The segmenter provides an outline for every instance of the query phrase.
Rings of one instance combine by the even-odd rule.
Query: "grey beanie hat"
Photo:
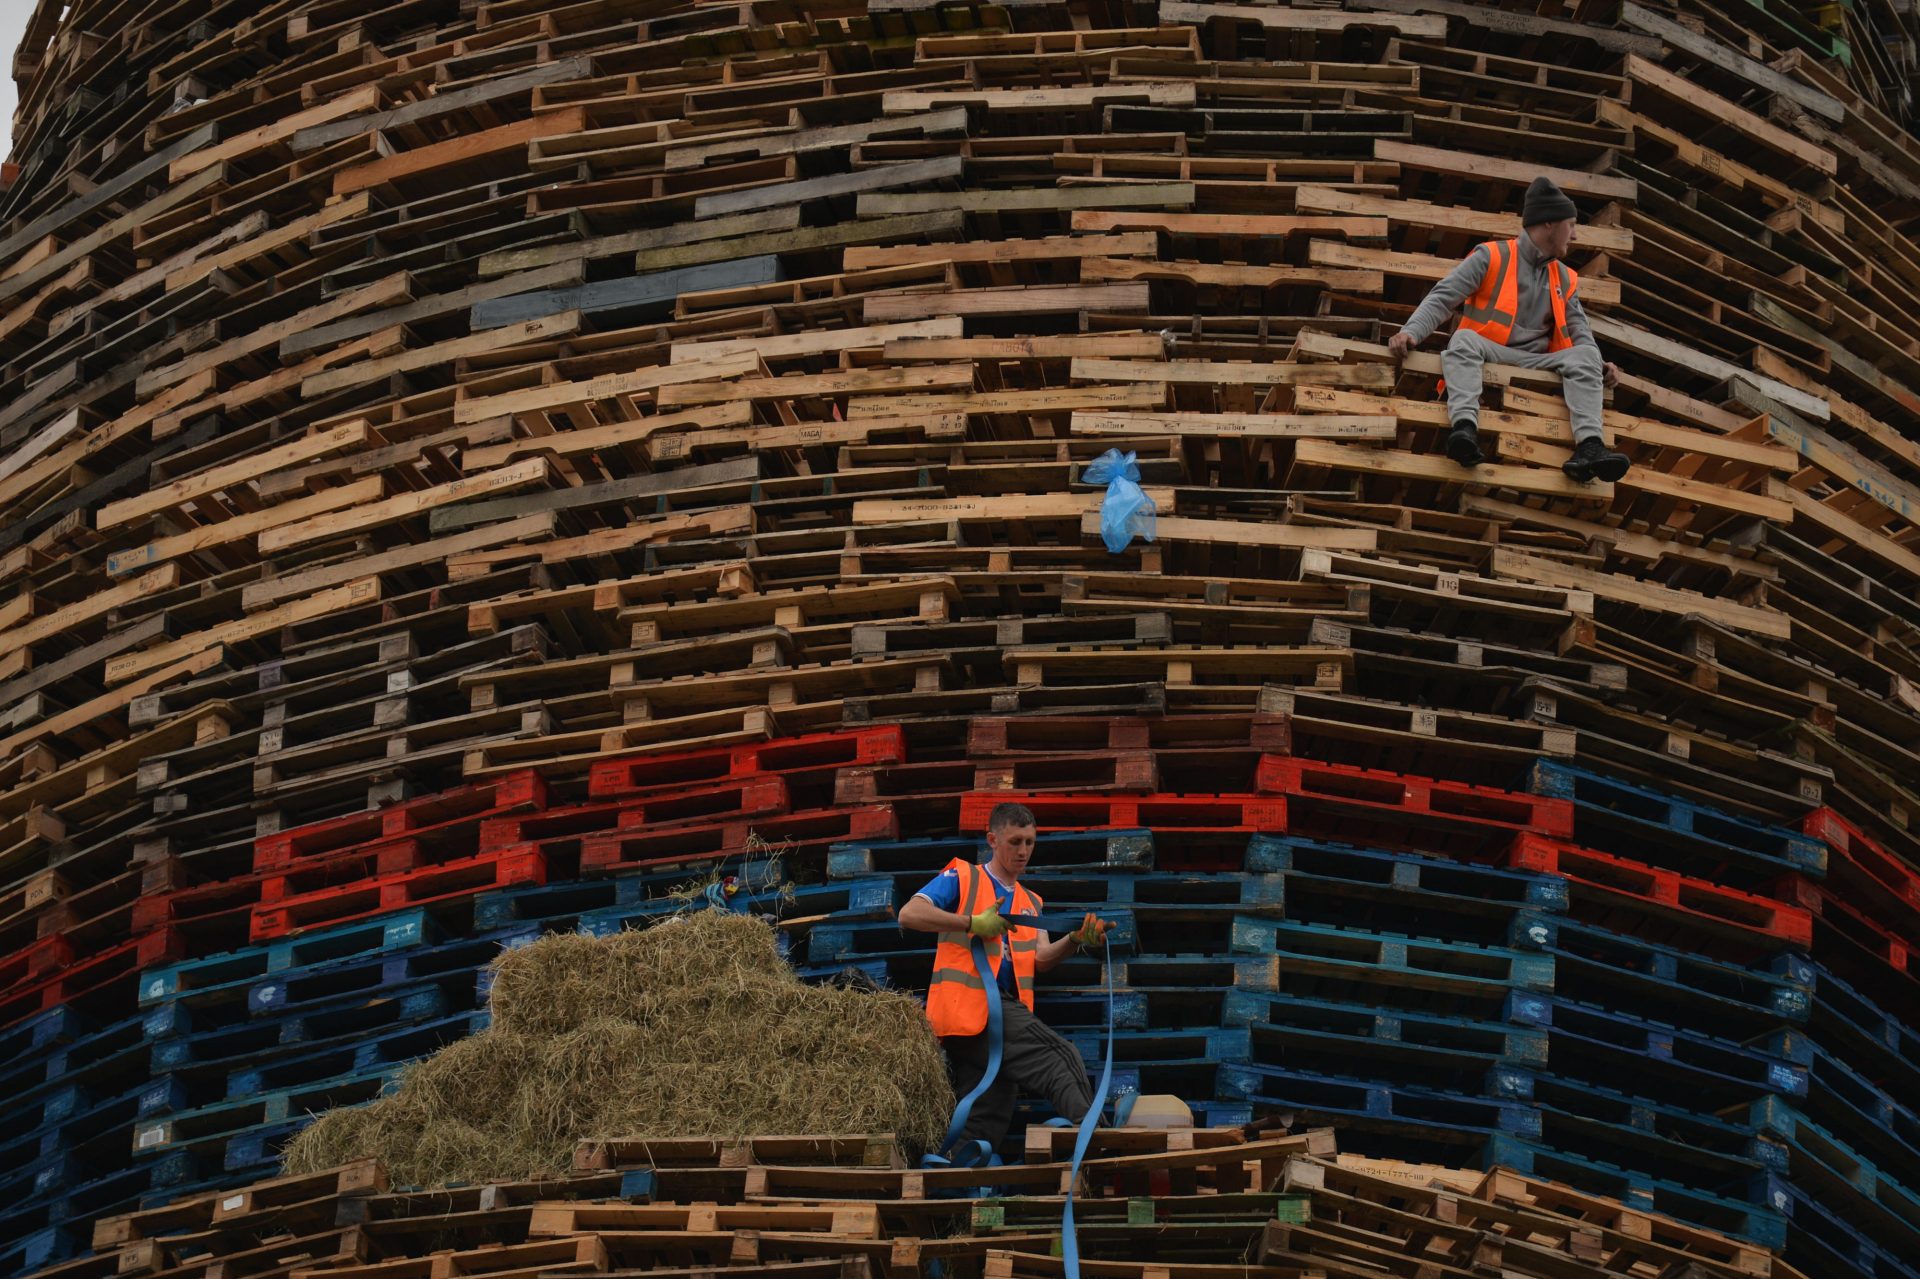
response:
[[[1530,184],[1525,195],[1522,213],[1522,223],[1524,228],[1539,223],[1556,221],[1577,216],[1577,209],[1571,200],[1546,176],[1538,176]]]

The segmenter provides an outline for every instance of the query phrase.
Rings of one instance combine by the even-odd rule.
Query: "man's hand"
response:
[[[970,917],[968,930],[973,936],[988,940],[999,937],[1009,929],[1008,923],[1000,914],[996,906]]]
[[[1081,927],[1071,934],[1072,939],[1083,949],[1090,949],[1100,944],[1111,927],[1109,921],[1100,920],[1093,912],[1088,912],[1084,917]]]
[[[1609,361],[1603,364],[1603,384],[1606,389],[1612,389],[1616,387],[1622,375],[1622,371],[1616,363]]]
[[[1417,344],[1411,336],[1403,330],[1395,334],[1387,343],[1388,351],[1396,362],[1403,362],[1413,350]]]

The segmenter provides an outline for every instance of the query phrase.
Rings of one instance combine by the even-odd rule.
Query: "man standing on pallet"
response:
[[[962,1143],[978,1140],[994,1151],[1006,1136],[1019,1087],[1046,1097],[1061,1116],[1077,1125],[1093,1104],[1088,1074],[1078,1050],[1034,1016],[1034,978],[1084,948],[1098,947],[1109,925],[1089,912],[1076,932],[1054,940],[1039,928],[1010,922],[1007,917],[1034,917],[1042,912],[1042,900],[1017,883],[1035,851],[1035,816],[1024,804],[1001,803],[991,811],[986,837],[991,859],[982,866],[957,858],[900,909],[897,922],[904,928],[940,934],[927,1001],[928,1016],[948,1058],[957,1095],[965,1098],[985,1075],[991,1050],[987,993],[973,960],[972,939],[981,938],[1002,999],[1002,1061],[998,1076],[975,1103],[958,1137]]]
[[[1561,469],[1576,482],[1619,480],[1630,466],[1628,457],[1605,446],[1602,433],[1602,390],[1616,385],[1621,370],[1601,357],[1577,294],[1578,275],[1563,261],[1574,237],[1577,211],[1572,201],[1546,176],[1535,177],[1524,198],[1519,238],[1482,243],[1432,289],[1388,347],[1399,362],[1460,307],[1461,319],[1441,358],[1451,427],[1444,446],[1449,458],[1468,468],[1484,461],[1477,435],[1483,364],[1490,361],[1560,374],[1576,447]]]

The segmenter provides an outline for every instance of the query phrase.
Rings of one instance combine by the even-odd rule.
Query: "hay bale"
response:
[[[330,1111],[294,1139],[283,1158],[288,1173],[304,1173],[367,1157],[384,1159],[396,1184],[433,1185],[553,1175],[569,1171],[575,1142],[588,1137],[740,1136],[785,1133],[893,1133],[914,1152],[938,1143],[954,1102],[939,1049],[918,1001],[908,995],[809,986],[779,957],[772,927],[754,918],[701,910],[652,928],[603,938],[556,934],[495,960],[490,1028],[408,1068],[394,1093],[365,1106]]]

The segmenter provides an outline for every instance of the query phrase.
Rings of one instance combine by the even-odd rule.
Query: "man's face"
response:
[[[1032,857],[1036,840],[1036,827],[1029,825],[1002,827],[988,831],[987,840],[993,861],[997,868],[1016,878],[1024,872]]]
[[[1536,245],[1547,260],[1558,260],[1564,258],[1575,238],[1576,219],[1568,218],[1559,221],[1535,224],[1530,230]]]

